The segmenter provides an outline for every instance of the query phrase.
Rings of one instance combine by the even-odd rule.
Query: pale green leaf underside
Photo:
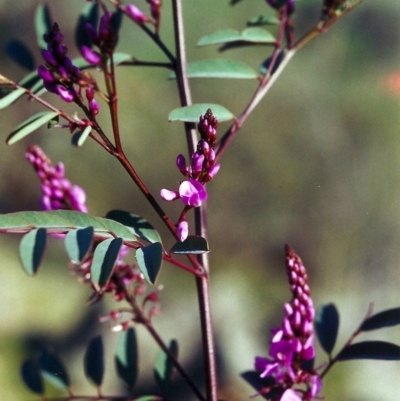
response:
[[[2,98],[0,100],[0,110],[6,108],[19,98],[25,93],[25,89],[23,88],[19,88],[14,90]]]
[[[223,44],[233,42],[242,41],[252,43],[264,43],[262,44],[274,43],[276,39],[272,34],[264,29],[257,27],[254,27],[245,29],[241,32],[231,29],[217,31],[203,37],[198,41],[197,46],[202,46],[219,44]]]
[[[6,140],[7,145],[11,145],[17,142],[51,120],[56,116],[60,114],[59,112],[41,112],[32,116],[23,122],[14,129],[9,135]]]
[[[111,220],[99,217],[95,217],[84,213],[73,211],[61,210],[56,211],[28,212],[19,212],[7,214],[0,214],[0,233],[25,233],[37,228],[46,228],[48,233],[66,233],[71,230],[80,229],[88,227],[93,227],[96,235],[102,238],[108,238],[119,237],[128,242],[136,242],[136,238],[129,229],[121,224]]]
[[[242,62],[233,60],[216,58],[217,59],[210,59],[195,61],[187,64],[187,76],[190,78],[214,78],[237,79],[254,79],[258,76],[256,71],[248,65]],[[175,79],[176,77],[175,73],[173,73],[168,77],[171,79]]]
[[[207,109],[211,109],[213,115],[217,118],[219,122],[233,120],[234,116],[230,111],[223,106],[217,104],[207,103],[200,103],[175,109],[170,112],[168,116],[168,121],[176,121],[193,122],[195,123],[199,121],[199,117],[205,113]]]

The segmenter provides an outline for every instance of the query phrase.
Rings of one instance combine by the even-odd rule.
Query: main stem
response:
[[[206,376],[206,392],[208,401],[218,401],[218,395],[217,376],[214,337],[211,310],[209,276],[209,267],[208,254],[201,254],[198,258],[205,270],[205,274],[201,277],[196,277],[196,282],[198,295],[201,326],[203,345],[203,352]],[[184,37],[182,0],[172,0],[174,24],[176,51],[176,73],[181,103],[183,107],[191,104],[191,95],[189,81],[187,75],[186,64],[186,55]],[[206,210],[204,202],[201,207],[195,209],[195,233],[207,239]],[[194,125],[186,123],[185,128],[189,152],[193,154],[197,141],[197,136]]]

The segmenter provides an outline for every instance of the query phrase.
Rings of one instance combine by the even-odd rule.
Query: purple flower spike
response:
[[[86,193],[79,185],[72,185],[70,181],[65,177],[65,170],[63,164],[59,163],[55,166],[52,165],[50,160],[39,146],[30,146],[27,151],[26,157],[37,173],[41,181],[41,188],[42,192],[41,205],[43,210],[54,210],[63,209],[81,211],[87,214],[86,197]]]
[[[194,207],[199,207],[207,198],[207,193],[203,185],[199,182],[191,179],[192,180],[182,182],[179,188],[179,194],[182,200],[186,205]]]
[[[280,398],[273,398],[274,401],[308,401],[317,397],[322,387],[322,381],[315,368],[304,368],[304,362],[312,360],[315,356],[313,320],[315,313],[311,297],[306,270],[300,258],[290,247],[285,247],[287,273],[290,287],[293,297],[291,302],[284,304],[285,317],[280,328],[274,329],[269,352],[271,358],[256,357],[254,365],[261,378],[274,377],[274,383],[261,389],[260,394],[267,395],[275,391],[281,394]],[[297,385],[306,385],[306,391],[297,391]]]
[[[101,55],[97,52],[84,45],[81,49],[82,55],[87,62],[92,65],[99,65],[101,61]]]
[[[129,17],[135,22],[139,24],[141,24],[149,21],[149,19],[138,7],[133,4],[127,4],[125,8],[126,11]]]
[[[188,227],[188,222],[184,220],[178,223],[177,230],[177,234],[179,238],[180,241],[182,242],[187,238],[189,230]]]

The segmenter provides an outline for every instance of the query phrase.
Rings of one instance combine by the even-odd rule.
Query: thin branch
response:
[[[203,353],[205,366],[207,398],[208,401],[218,401],[218,389],[214,337],[211,310],[209,278],[209,267],[208,254],[203,254],[198,256],[198,260],[205,270],[205,275],[201,277],[196,277],[196,281],[199,304],[199,309],[201,326],[203,343]],[[182,0],[173,0],[172,3],[174,23],[174,28],[176,52],[176,74],[181,105],[186,106],[192,104],[190,88],[187,72],[187,67],[183,18]],[[195,230],[197,234],[207,239],[206,212],[206,205],[203,203],[200,207],[195,209]],[[194,152],[197,142],[197,135],[194,124],[185,123],[185,129],[189,152],[190,155]]]

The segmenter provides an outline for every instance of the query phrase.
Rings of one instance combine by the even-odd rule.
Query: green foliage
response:
[[[21,262],[24,270],[29,276],[34,276],[37,272],[43,259],[44,254],[46,249],[47,237],[46,229],[42,228],[38,228],[31,231],[25,235],[22,239],[20,243],[19,253]]]
[[[176,254],[200,254],[208,252],[209,250],[208,244],[205,238],[197,236],[188,236],[184,241],[180,241],[174,244],[170,251],[171,253]]]
[[[17,142],[33,132],[50,121],[56,116],[59,115],[59,112],[40,112],[30,117],[16,127],[9,135],[6,140],[7,145],[11,145]]]
[[[136,252],[136,259],[139,267],[145,278],[149,283],[154,284],[160,270],[162,262],[163,251],[161,243],[156,242],[147,246],[139,248]]]
[[[188,63],[187,70],[187,74],[189,78],[215,78],[238,79],[254,79],[258,76],[255,70],[244,62],[226,59],[208,59]],[[172,73],[169,78],[174,80],[176,77],[175,73]]]
[[[38,361],[34,358],[27,360],[22,364],[21,369],[21,376],[25,384],[29,389],[37,394],[42,395],[44,394],[44,385]]]
[[[19,98],[25,93],[25,89],[23,88],[17,88],[9,93],[5,96],[0,99],[0,110],[5,108],[9,106]]]
[[[167,390],[171,383],[173,377],[174,369],[174,365],[171,360],[166,353],[162,350],[160,350],[157,356],[156,361],[154,368],[154,374],[155,380],[158,385],[162,391]],[[178,357],[178,344],[176,340],[170,340],[167,345],[169,350],[176,360]]]
[[[398,345],[382,341],[366,341],[358,343],[352,344],[346,347],[341,351],[337,357],[337,361],[342,361],[358,359],[367,359],[395,361],[400,360],[400,348]]]
[[[115,358],[116,367],[118,375],[126,384],[130,390],[132,390],[136,382],[138,374],[138,353],[136,335],[134,328],[129,328],[128,330],[121,332],[119,338],[116,351]]]
[[[74,146],[79,147],[83,146],[83,145],[86,141],[92,131],[92,128],[89,124],[84,130],[80,130],[74,133],[71,139],[71,142]]]
[[[111,210],[106,214],[106,218],[112,220],[116,221],[122,224],[128,228],[135,236],[145,240],[152,243],[159,242],[161,243],[161,238],[158,232],[154,228],[151,224],[142,217],[126,211],[120,210]]]
[[[111,277],[113,270],[118,259],[118,255],[122,245],[124,241],[120,238],[116,238],[112,239],[108,239],[100,243],[96,248],[94,252],[93,259],[91,266],[91,280],[94,287],[98,292],[102,292],[102,291],[109,281]]]
[[[89,227],[81,229],[73,230],[69,231],[65,238],[64,244],[69,258],[73,263],[80,263],[86,258],[90,251],[92,247],[94,240],[94,231],[93,227]]]
[[[321,345],[325,352],[330,355],[331,354],[336,342],[339,326],[339,314],[334,304],[328,304],[319,308],[316,315],[315,322],[315,327],[318,338]]]
[[[224,107],[217,104],[202,103],[200,104],[195,104],[188,106],[178,108],[171,111],[168,117],[168,121],[176,121],[191,122],[195,123],[199,121],[199,116],[203,114],[207,109],[211,109],[214,115],[220,122],[225,121],[231,120],[235,117],[231,112]]]
[[[267,31],[261,28],[257,27],[250,27],[252,28],[247,28],[241,32],[232,29],[222,30],[207,35],[203,37],[198,41],[197,46],[201,47],[202,46],[231,43],[232,42],[243,42],[249,44],[273,44],[276,40],[274,35]]]
[[[84,359],[84,368],[86,377],[97,387],[100,387],[102,384],[104,373],[104,355],[103,342],[101,337],[97,336],[91,340],[87,347]]]
[[[70,383],[68,374],[63,364],[56,354],[51,351],[45,349],[41,351],[38,359],[41,372],[44,378],[48,383],[57,388],[61,390],[66,391],[69,389]]]
[[[366,319],[362,324],[359,331],[369,331],[378,329],[388,327],[394,326],[400,324],[400,308],[394,308],[392,309],[383,311],[372,316]]]
[[[48,233],[66,233],[72,230],[80,229],[89,227],[93,227],[95,234],[102,238],[112,238],[119,237],[128,242],[136,242],[136,238],[129,229],[121,224],[111,220],[99,217],[92,216],[88,214],[75,211],[65,210],[59,210],[55,211],[29,212],[20,212],[5,214],[0,214],[0,232],[17,233],[24,233],[29,232],[36,228],[46,228]]]
[[[47,44],[44,38],[45,34],[51,31],[52,27],[52,21],[49,8],[47,5],[41,4],[36,8],[35,17],[35,27],[38,45],[41,50],[47,50]]]

